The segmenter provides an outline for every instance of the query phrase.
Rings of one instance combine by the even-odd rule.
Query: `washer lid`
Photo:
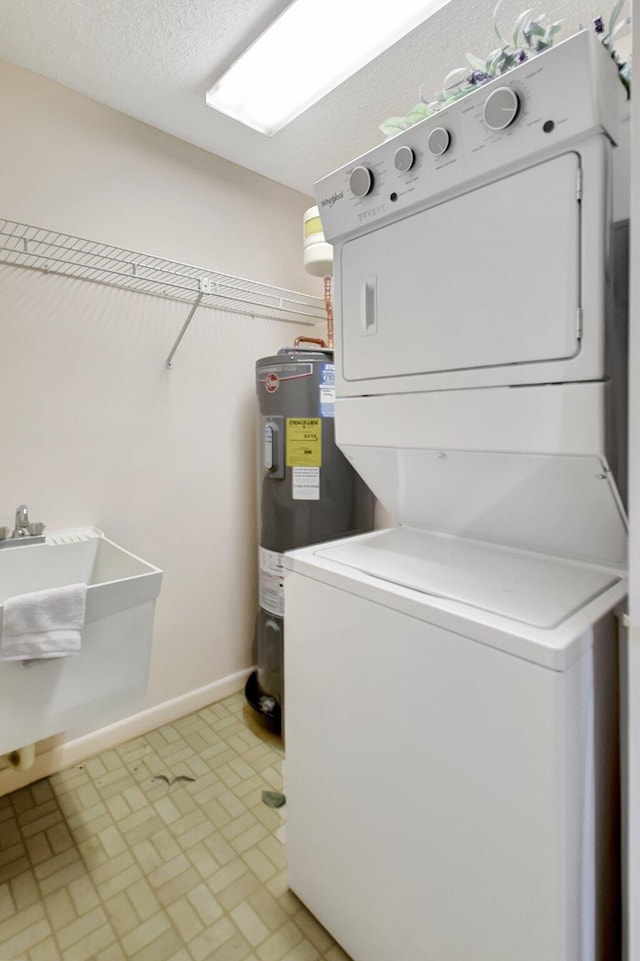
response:
[[[581,608],[621,580],[622,574],[552,557],[410,528],[398,528],[314,550],[315,556],[340,564],[381,580],[428,595],[453,601],[536,628],[554,629]]]

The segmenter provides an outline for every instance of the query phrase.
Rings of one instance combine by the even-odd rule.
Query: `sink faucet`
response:
[[[29,535],[29,522],[28,509],[26,505],[23,504],[16,508],[15,517],[15,528],[11,537],[21,537]]]
[[[22,504],[15,510],[15,526],[12,534],[7,526],[0,526],[0,548],[32,545],[45,543],[46,539],[44,534],[45,524],[40,522],[34,523],[30,522],[27,504]]]

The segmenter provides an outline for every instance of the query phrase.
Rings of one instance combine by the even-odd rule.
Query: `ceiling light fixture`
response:
[[[295,0],[207,91],[206,101],[209,106],[267,135],[273,135],[295,118],[446,4],[449,0],[397,0],[385,5],[372,4],[370,0]]]

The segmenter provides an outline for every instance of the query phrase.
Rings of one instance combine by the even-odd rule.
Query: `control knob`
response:
[[[412,168],[415,162],[415,155],[413,149],[406,145],[402,145],[396,151],[394,157],[394,164],[397,170],[401,172],[407,172]]]
[[[428,139],[428,150],[435,156],[441,156],[447,151],[450,145],[451,139],[450,132],[443,127],[435,127],[430,133]]]
[[[496,88],[488,97],[484,106],[484,122],[489,129],[495,131],[503,130],[513,123],[519,113],[520,101],[518,96],[512,88],[504,86]]]
[[[358,165],[353,170],[350,176],[350,188],[354,196],[359,197],[365,197],[372,190],[374,181],[373,175],[370,169],[363,165]]]

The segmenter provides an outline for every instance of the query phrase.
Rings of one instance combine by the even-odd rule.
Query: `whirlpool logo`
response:
[[[334,192],[330,197],[322,199],[320,203],[322,207],[332,207],[335,203],[343,198],[343,191],[339,192]]]

